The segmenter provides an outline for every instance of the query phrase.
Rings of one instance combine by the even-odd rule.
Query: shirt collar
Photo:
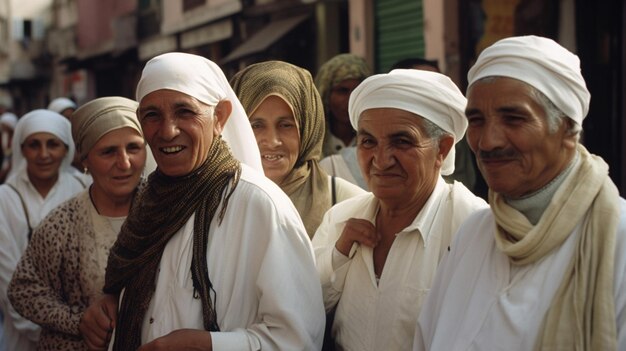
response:
[[[406,232],[410,233],[417,231],[422,237],[424,244],[426,244],[428,239],[431,234],[434,222],[437,215],[440,203],[443,197],[446,184],[443,178],[439,175],[436,185],[428,199],[411,224],[401,231],[401,233]]]
[[[426,244],[438,212],[438,209],[444,194],[446,185],[445,181],[440,175],[430,196],[420,211],[411,224],[398,233],[411,233],[417,231],[422,237],[424,244]],[[344,215],[347,218],[338,218],[338,225],[346,222],[350,217],[354,217],[368,220],[372,223],[376,223],[376,218],[380,205],[378,199],[368,192],[370,197],[369,201],[364,204],[358,211],[350,211]],[[354,216],[353,213],[360,213],[361,215]]]

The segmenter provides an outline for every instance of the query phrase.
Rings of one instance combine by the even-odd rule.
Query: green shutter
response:
[[[399,60],[412,57],[424,57],[423,13],[422,0],[375,0],[375,10],[376,70],[381,73],[388,72],[393,63]]]

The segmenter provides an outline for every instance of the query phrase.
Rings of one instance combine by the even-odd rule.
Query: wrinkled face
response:
[[[41,181],[47,181],[57,179],[62,162],[68,151],[68,146],[63,143],[63,141],[51,133],[42,132],[29,135],[21,145],[21,150],[23,155],[27,162],[27,173],[32,182]]]
[[[97,192],[102,196],[106,196],[115,199],[129,199],[132,195],[140,180],[146,159],[145,140],[136,130],[127,127],[110,131],[100,138],[92,148],[83,162],[93,177],[93,184],[92,191]]]
[[[428,197],[436,184],[444,157],[449,150],[449,146],[439,147],[437,141],[428,136],[422,125],[422,118],[412,113],[403,110],[391,108],[375,108],[362,111],[359,122],[357,136],[357,155],[361,171],[370,189],[376,197],[382,200],[388,199],[410,203],[414,200]],[[450,136],[450,145],[454,142]]]
[[[345,124],[350,124],[348,108],[350,95],[355,88],[359,85],[361,81],[357,79],[348,79],[340,82],[332,88],[329,97],[329,108],[333,117],[337,122]]]
[[[300,145],[300,138],[298,128],[292,111],[289,105],[281,98],[277,96],[271,95],[266,98],[250,116],[250,123],[258,144],[262,159],[262,163],[265,175],[277,184],[281,185],[283,181],[293,168],[298,158]]]
[[[208,157],[208,152],[215,137],[221,133],[222,127],[219,120],[213,115],[213,108],[184,93],[166,89],[162,89],[153,92],[143,97],[139,105],[138,114],[145,138],[151,149],[159,170],[164,174],[170,176],[182,176],[190,173],[201,165]]]
[[[489,81],[478,81],[471,86],[468,92],[468,102],[466,113],[469,125],[466,136],[469,145],[476,156],[478,166],[490,189],[511,198],[516,198],[536,192],[557,176],[566,167],[574,152],[576,143],[572,136],[566,136],[566,122],[554,134],[550,133],[544,109],[532,94],[530,86],[518,80],[506,78],[497,78]]]

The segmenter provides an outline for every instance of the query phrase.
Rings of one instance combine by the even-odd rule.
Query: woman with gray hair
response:
[[[102,294],[107,257],[141,185],[142,174],[146,160],[146,147],[141,128],[136,116],[137,102],[121,97],[103,97],[85,104],[74,113],[72,131],[79,158],[92,175],[94,181],[90,187],[52,211],[35,231],[29,244],[13,276],[8,292],[12,304],[19,313],[42,327],[38,350],[86,350],[79,327],[84,309]]]

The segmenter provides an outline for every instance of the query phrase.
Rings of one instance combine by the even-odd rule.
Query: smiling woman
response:
[[[146,160],[146,150],[144,138],[135,113],[137,102],[121,97],[104,97],[92,101],[80,107],[72,117],[72,131],[79,159],[93,178],[91,187],[56,208],[41,224],[35,232],[13,276],[8,293],[11,303],[20,314],[42,327],[39,349],[70,350],[86,349],[79,328],[82,312],[89,303],[101,295],[108,254],[130,209],[137,192]],[[48,147],[50,155],[61,154],[57,149],[67,150],[63,144],[46,133],[39,133],[29,137],[22,148],[26,150]],[[36,170],[43,175],[50,171],[44,167],[40,167]],[[49,157],[61,160],[60,156]]]
[[[35,110],[21,117],[16,126],[12,144],[13,149],[11,172],[5,184],[0,186],[0,262],[0,306],[5,318],[4,329],[7,350],[30,350],[34,348],[39,332],[37,326],[27,321],[14,310],[7,299],[6,290],[14,270],[30,239],[32,229],[37,227],[44,217],[55,207],[81,190],[83,185],[70,174],[70,163],[74,154],[74,144],[72,140],[70,123],[66,118],[54,112],[46,110]]]
[[[261,153],[263,169],[266,176],[276,183],[290,198],[300,214],[310,237],[314,235],[325,212],[334,204],[364,192],[361,188],[339,178],[331,178],[319,165],[324,136],[324,114],[321,99],[308,70],[280,61],[270,61],[251,65],[234,76],[231,83],[247,113]]]

